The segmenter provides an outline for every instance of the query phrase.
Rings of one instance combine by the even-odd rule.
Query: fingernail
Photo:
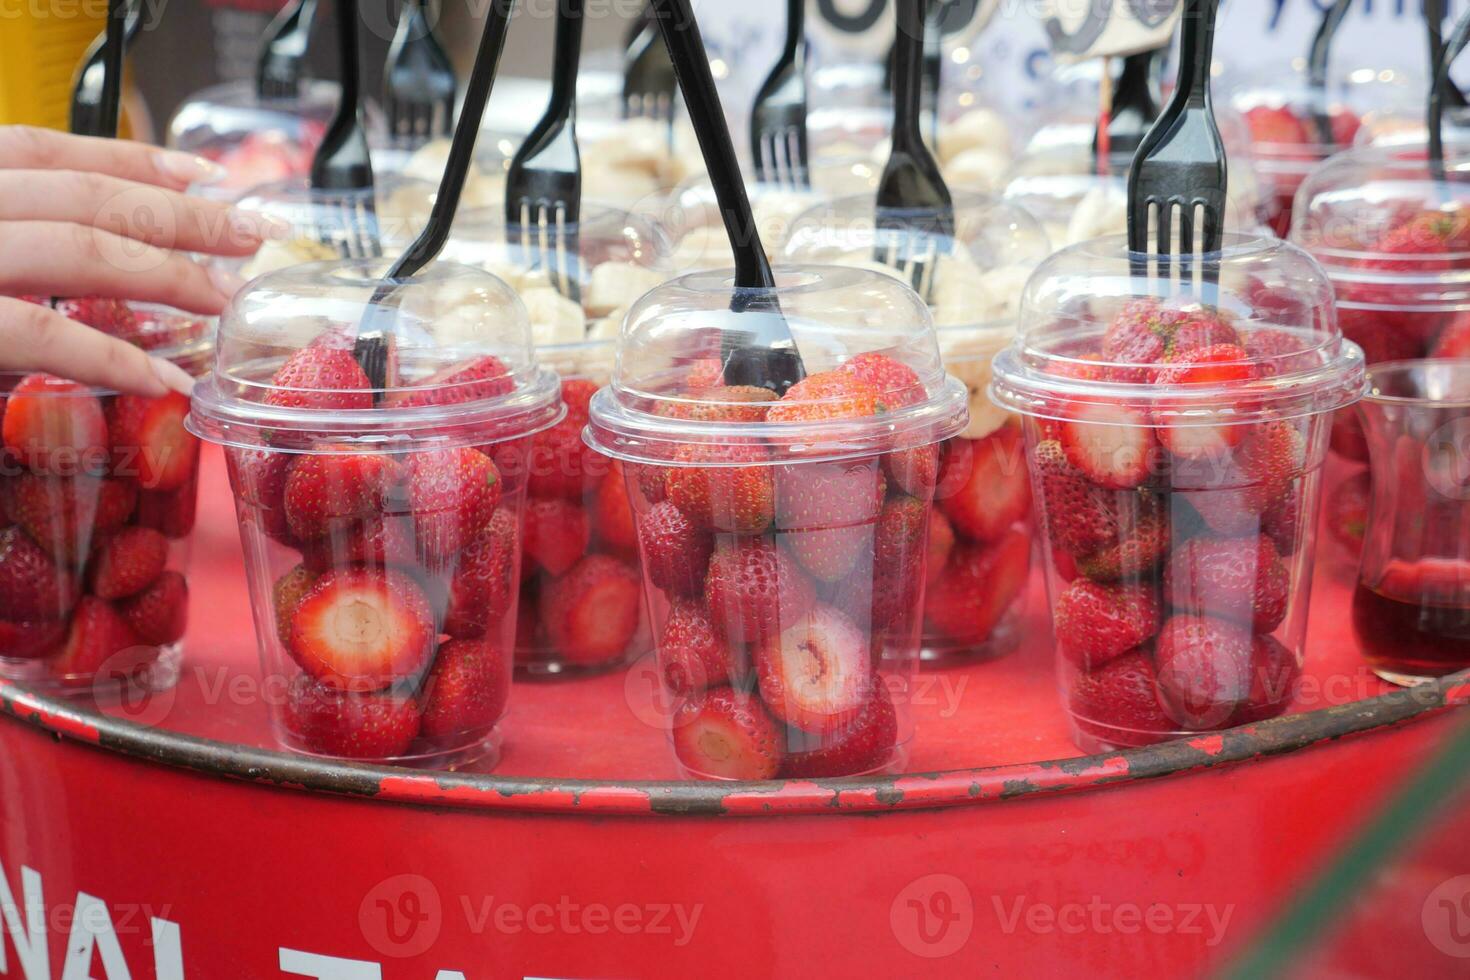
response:
[[[163,174],[172,179],[192,184],[213,182],[223,177],[226,172],[224,168],[199,156],[179,151],[160,151],[155,156],[156,165]]]
[[[191,394],[194,387],[195,381],[186,371],[170,361],[157,357],[149,357],[156,378],[168,389],[187,396]]]
[[[232,299],[235,294],[244,284],[245,280],[234,272],[219,265],[210,265],[207,270],[210,281],[225,299]]]
[[[262,241],[268,240],[287,240],[291,235],[292,227],[289,222],[277,217],[259,212],[248,211],[235,208],[228,213],[228,221],[232,232],[246,238]]]

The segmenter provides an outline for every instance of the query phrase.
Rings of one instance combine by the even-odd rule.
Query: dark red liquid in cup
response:
[[[1438,677],[1470,666],[1470,563],[1444,559],[1427,559],[1417,562],[1392,562],[1374,587],[1359,583],[1355,590],[1352,607],[1353,625],[1362,651],[1372,667],[1379,672],[1411,677]]]

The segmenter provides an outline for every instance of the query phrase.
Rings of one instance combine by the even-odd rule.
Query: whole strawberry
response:
[[[327,534],[336,523],[354,521],[377,516],[383,511],[388,490],[400,479],[401,467],[392,457],[381,454],[343,452],[315,455],[301,455],[291,466],[283,491],[283,505],[290,533],[298,540],[307,541]]]
[[[315,344],[296,351],[274,375],[264,402],[275,407],[330,411],[368,409],[373,407],[371,383],[349,349]]]
[[[420,731],[420,709],[413,699],[386,692],[375,694],[351,694],[314,682],[308,677],[298,676],[288,688],[283,720],[288,731],[308,752],[344,758],[381,759],[406,755]]]
[[[423,706],[419,735],[425,738],[449,739],[474,735],[489,730],[505,711],[509,693],[511,674],[507,658],[489,640],[450,640],[440,646],[419,698]]]
[[[409,503],[413,513],[419,550],[432,562],[452,555],[481,534],[494,514],[503,492],[500,472],[488,456],[476,449],[460,447],[415,453],[409,459],[408,491]]]
[[[118,609],[141,643],[160,646],[176,642],[183,637],[187,627],[188,611],[188,585],[183,575],[174,571],[164,571],[150,586],[120,603]]]
[[[702,593],[710,556],[714,548],[714,539],[708,531],[696,525],[671,501],[656,503],[641,520],[639,530],[646,573],[654,586],[674,595],[694,596]]]
[[[677,465],[668,467],[665,487],[667,499],[677,506],[688,518],[700,527],[746,535],[760,534],[769,528],[774,517],[775,485],[768,452],[762,447],[745,444],[699,444],[680,446],[676,454]]]
[[[733,643],[753,643],[775,636],[787,625],[793,623],[811,608],[815,600],[813,587],[798,565],[780,549],[763,539],[743,539],[733,543],[720,543],[710,560],[706,583],[706,593],[712,621],[720,636]]]
[[[818,736],[796,730],[788,730],[787,744],[778,775],[783,778],[803,779],[854,775],[874,771],[888,761],[898,740],[897,715],[885,684],[874,684],[868,700],[848,725],[834,732]]]
[[[1301,672],[1301,664],[1293,652],[1272,636],[1257,636],[1253,638],[1250,665],[1250,690],[1246,701],[1231,719],[1230,725],[1254,723],[1283,713],[1296,695],[1296,688]]]
[[[1081,574],[1098,581],[1113,581],[1136,578],[1148,575],[1157,567],[1169,550],[1172,538],[1170,525],[1157,510],[1148,510],[1141,514],[1128,516],[1138,519],[1123,522],[1119,532],[1119,541],[1077,560],[1076,567]]]
[[[1175,722],[1164,711],[1159,701],[1157,676],[1153,663],[1145,651],[1133,650],[1116,657],[1096,669],[1079,673],[1072,680],[1067,705],[1079,730],[1110,745],[1140,746],[1165,740],[1176,727]]]
[[[497,357],[486,355],[465,362],[449,366],[409,386],[395,389],[387,400],[388,405],[404,407],[456,404],[505,395],[514,389],[514,380],[505,364]]]
[[[1257,633],[1268,633],[1276,628],[1285,617],[1290,593],[1290,576],[1271,539],[1263,534],[1247,538],[1198,537],[1185,542],[1170,557],[1164,573],[1164,600],[1177,611],[1198,615],[1208,614],[1247,625]]]
[[[97,397],[85,386],[45,374],[31,374],[21,379],[9,392],[0,428],[5,448],[22,464],[34,472],[57,477],[70,477],[103,472],[111,458],[108,432],[102,406]]]
[[[123,680],[131,677],[155,657],[152,648],[141,645],[126,620],[110,602],[91,596],[85,596],[77,603],[65,644],[47,664],[54,679],[66,686],[84,687],[98,679]]]
[[[1195,730],[1207,730],[1225,727],[1239,708],[1247,702],[1251,688],[1252,637],[1247,627],[1209,616],[1174,615],[1160,627],[1155,646],[1155,658],[1161,702],[1167,714],[1182,725]]]
[[[669,615],[656,645],[657,659],[664,682],[669,691],[676,696],[687,696],[730,683],[738,671],[726,646],[716,635],[707,610],[701,601],[694,599],[677,599],[672,603]]]
[[[847,576],[873,541],[873,525],[884,502],[886,483],[877,457],[801,464],[777,468],[775,482],[776,499],[775,518],[783,542],[808,572],[821,581],[836,582]]]
[[[839,370],[813,374],[791,386],[778,402],[772,405],[767,412],[767,421],[774,423],[797,422],[818,422],[869,417],[878,413],[882,404],[880,392],[866,381],[855,374]]]
[[[1055,600],[1053,615],[1057,643],[1062,654],[1081,666],[1093,669],[1150,639],[1158,629],[1160,616],[1159,605],[1152,588],[1144,585],[1096,583],[1086,579],[1077,579]]]
[[[856,355],[843,363],[840,369],[861,379],[878,392],[880,402],[885,410],[893,410],[916,404],[924,400],[926,393],[915,372],[906,365],[884,354],[869,352]]]
[[[0,530],[0,609],[4,610],[5,618],[15,620],[54,620],[63,618],[72,608],[77,599],[77,585],[72,576],[54,563],[47,554],[17,526]]]
[[[516,522],[513,514],[504,507],[496,511],[486,531],[460,552],[450,587],[449,601],[443,629],[453,638],[474,639],[483,636],[491,626],[501,620],[510,607],[516,570]]]

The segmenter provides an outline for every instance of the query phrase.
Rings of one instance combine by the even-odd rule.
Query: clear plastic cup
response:
[[[675,756],[686,772],[702,778],[745,779],[850,775],[901,768],[912,733],[910,683],[918,652],[928,514],[934,485],[913,462],[964,428],[968,393],[962,383],[945,375],[928,310],[908,287],[881,273],[840,267],[792,266],[777,269],[777,288],[768,295],[736,294],[729,271],[685,275],[643,297],[626,319],[612,384],[593,397],[586,437],[591,446],[623,463],[636,526],[660,672],[672,707],[667,722]],[[770,389],[724,385],[720,346],[753,337],[763,352],[779,346],[782,316],[805,364],[806,377],[778,400]]]
[[[508,286],[483,272],[440,261],[416,277],[382,283],[388,263],[320,262],[262,276],[239,292],[221,321],[216,368],[195,389],[190,430],[225,447],[241,530],[269,708],[279,741],[297,751],[335,757],[440,765],[495,754],[510,686],[524,477],[503,458],[562,416],[555,374],[536,365],[525,309]],[[363,365],[382,371],[387,384],[376,388]]]
[[[644,293],[667,279],[668,245],[660,230],[645,220],[615,209],[585,204],[579,222],[567,227],[567,240],[576,246],[553,278],[540,268],[535,239],[505,225],[501,207],[460,215],[445,254],[492,271],[516,288],[529,310],[539,362],[559,373],[567,415],[560,423],[528,440],[520,465],[525,469],[528,495],[521,555],[521,620],[515,655],[517,667],[532,675],[573,675],[619,667],[651,650],[632,518],[621,464],[594,451],[581,438],[592,393],[610,380],[616,349],[615,340],[626,310]],[[566,608],[596,609],[588,629],[573,629]]]
[[[0,674],[39,688],[111,701],[127,690],[164,690],[177,682],[188,615],[188,566],[197,495],[199,443],[182,427],[190,402],[177,393],[155,398],[104,391],[45,374],[0,373],[0,428],[5,449],[0,454]],[[91,297],[56,301],[58,312],[140,346],[196,375],[206,368],[213,344],[212,322],[164,307]]]
[[[1018,341],[996,358],[992,394],[998,403],[1022,414],[1047,574],[1061,690],[1077,744],[1087,751],[1135,746],[1257,720],[1286,711],[1294,696],[1302,660],[1315,540],[1313,527],[1331,413],[1359,399],[1365,385],[1362,351],[1338,333],[1327,276],[1303,251],[1280,241],[1226,236],[1225,245],[1179,279],[1137,275],[1123,237],[1080,244],[1060,251],[1040,267],[1025,289]]]
[[[895,269],[875,263],[875,256],[931,251],[939,257],[928,298],[946,371],[968,386],[969,420],[963,432],[941,444],[933,459],[937,481],[928,534],[927,586],[921,651],[924,660],[949,663],[988,659],[1009,652],[1018,646],[1030,562],[1032,533],[1029,479],[1021,446],[1019,420],[988,399],[992,358],[1013,340],[1022,287],[1033,270],[1051,251],[1041,224],[1019,207],[983,194],[953,193],[953,232],[922,237],[921,246],[905,232],[877,229],[873,196],[848,197],[812,209],[795,221],[785,249],[785,261],[872,267],[902,277]],[[916,209],[903,215],[919,229],[940,229],[935,212]]]

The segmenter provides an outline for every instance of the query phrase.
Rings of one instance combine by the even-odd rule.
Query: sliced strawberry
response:
[[[729,649],[717,637],[707,611],[701,602],[695,599],[674,599],[656,647],[657,659],[665,685],[671,693],[677,696],[695,695],[707,689],[731,683],[736,670]]]
[[[68,686],[85,686],[97,678],[124,679],[134,676],[139,669],[156,657],[155,649],[141,645],[126,621],[110,602],[91,596],[83,596],[74,611],[65,645],[48,664],[51,674],[62,684]]]
[[[1239,708],[1247,702],[1251,688],[1252,638],[1248,628],[1208,616],[1174,615],[1159,630],[1155,646],[1155,657],[1161,703],[1169,717],[1193,730],[1209,730],[1226,726]]]
[[[1088,480],[1102,488],[1126,489],[1138,486],[1147,480],[1150,474],[1156,442],[1154,431],[1149,425],[1146,414],[1119,404],[1077,403],[1072,408],[1069,419],[1059,425],[1059,440],[1068,461]]]
[[[828,371],[810,375],[791,386],[778,402],[770,407],[767,413],[767,422],[778,423],[802,421],[816,422],[869,417],[878,413],[882,404],[880,392],[866,381],[854,374],[843,371]]]
[[[499,471],[488,456],[472,447],[414,453],[409,462],[408,494],[414,517],[418,549],[432,561],[446,558],[480,536],[495,513],[503,492],[503,482]]]
[[[1024,444],[1018,428],[1004,425],[994,433],[973,443],[969,478],[954,494],[945,498],[940,505],[959,535],[981,543],[997,540],[1017,521],[1029,514],[1031,501],[1030,484],[1025,461]]]
[[[1077,560],[1076,567],[1081,574],[1098,581],[1113,581],[1143,576],[1154,570],[1168,552],[1172,541],[1170,524],[1157,512],[1147,512],[1139,516],[1138,521],[1120,529],[1120,538],[1118,542]]]
[[[272,606],[277,635],[284,649],[289,649],[291,624],[296,611],[302,600],[310,591],[320,577],[320,573],[312,571],[304,565],[298,564],[275,581],[272,588]]]
[[[872,681],[867,635],[837,609],[819,604],[760,645],[755,652],[755,667],[762,699],[775,717],[804,731],[827,734],[848,726],[871,695]]]
[[[432,654],[435,631],[430,605],[416,582],[398,572],[350,569],[335,571],[322,576],[302,598],[290,620],[289,652],[308,673],[329,686],[361,692],[379,690],[422,669]]]
[[[312,345],[295,352],[275,374],[265,400],[268,405],[285,408],[332,411],[366,409],[374,407],[371,383],[349,349],[323,345]]]
[[[848,725],[841,729],[822,736],[813,736],[800,730],[788,732],[787,749],[779,771],[779,777],[801,779],[845,776],[871,772],[880,768],[891,758],[898,736],[897,716],[885,684],[873,684],[871,696]]]
[[[600,482],[592,508],[593,528],[599,542],[609,550],[627,558],[636,558],[638,542],[623,464],[613,460],[606,476]]]
[[[47,656],[55,651],[68,634],[68,623],[64,620],[45,620],[23,621],[0,619],[0,658],[31,659]]]
[[[504,362],[490,354],[446,367],[418,382],[394,390],[385,401],[391,406],[412,407],[455,404],[502,396],[514,390],[514,380]]]
[[[1287,611],[1290,589],[1290,576],[1270,538],[1261,534],[1252,538],[1224,538],[1202,537],[1187,541],[1171,555],[1164,574],[1164,599],[1178,612],[1200,616],[1207,614],[1247,625],[1258,633],[1269,633],[1281,623]]]
[[[100,473],[110,460],[107,426],[101,403],[85,386],[44,374],[32,374],[25,377],[9,392],[3,422],[0,426],[5,446],[24,465],[34,472],[64,477]]]
[[[183,426],[190,409],[189,398],[176,392],[155,398],[119,394],[113,401],[107,413],[113,458],[112,471],[117,476],[135,477],[140,487],[146,490],[167,491],[181,487],[191,478],[197,466],[200,441]]]
[[[401,468],[393,458],[383,454],[341,452],[300,456],[291,466],[284,488],[283,504],[290,532],[299,540],[306,541],[325,535],[336,525],[377,516],[383,511],[387,491],[399,478]]]
[[[1197,400],[1187,402],[1161,397],[1156,404],[1157,438],[1174,456],[1190,460],[1221,458],[1240,441],[1247,427],[1240,422],[1234,406],[1227,402],[1216,408],[1200,405]],[[1232,344],[1224,344],[1191,350],[1174,359],[1169,366],[1155,373],[1154,384],[1159,386],[1236,385],[1251,380],[1256,373],[1245,349]],[[1187,418],[1176,420],[1168,418],[1168,413],[1184,414],[1187,409]]]
[[[182,638],[187,628],[188,606],[188,586],[183,574],[173,571],[164,571],[150,586],[118,604],[118,610],[142,643],[159,646],[174,643]]]
[[[64,618],[77,601],[77,586],[72,576],[59,567],[18,526],[0,530],[0,608],[10,620],[52,620]]]
[[[1168,739],[1176,726],[1159,703],[1156,670],[1146,651],[1135,650],[1124,653],[1096,669],[1080,673],[1073,679],[1067,705],[1079,730],[1110,745],[1140,746]]]
[[[927,531],[926,548],[926,584],[932,586],[941,576],[955,545],[956,539],[951,525],[938,508],[933,508],[930,513]]]
[[[161,533],[146,527],[127,527],[106,535],[94,551],[88,571],[88,585],[91,592],[101,598],[113,600],[133,595],[153,584],[162,573],[168,561],[168,541]]]
[[[784,628],[799,621],[811,608],[815,600],[814,588],[797,564],[782,551],[764,539],[741,539],[732,543],[720,543],[710,560],[705,592],[715,630],[729,643],[753,643],[778,635]]]
[[[906,365],[884,354],[868,352],[856,355],[843,363],[840,369],[865,381],[879,394],[879,400],[885,410],[890,411],[919,403],[925,399],[926,393],[915,372]]]
[[[630,566],[610,556],[594,554],[585,557],[562,578],[546,586],[541,598],[541,618],[549,640],[567,662],[585,666],[601,664],[621,658],[637,633],[641,611],[641,585],[639,576]]]
[[[449,640],[440,647],[420,697],[423,707],[420,735],[426,738],[444,739],[470,736],[489,731],[505,712],[511,683],[510,659],[488,640]]]
[[[1062,654],[1084,669],[1095,669],[1112,659],[1143,643],[1157,632],[1160,620],[1159,604],[1152,587],[1132,584],[1104,584],[1078,578],[1069,584],[1054,602],[1053,619],[1057,645]]]
[[[673,719],[672,738],[677,759],[688,769],[701,776],[734,780],[773,779],[779,768],[782,756],[780,730],[758,699],[721,686],[683,704]]]
[[[528,500],[525,507],[522,549],[530,564],[526,569],[527,574],[537,570],[555,577],[564,574],[586,554],[590,541],[590,526],[586,512],[574,503],[558,498]]]
[[[1316,143],[1305,123],[1286,107],[1261,105],[1247,110],[1245,118],[1253,142],[1259,144],[1274,144],[1297,145]]]
[[[328,756],[356,759],[391,759],[406,755],[420,729],[420,710],[414,699],[386,693],[374,694],[348,693],[299,675],[289,687],[283,714],[285,728],[306,751]]]
[[[243,515],[257,522],[267,537],[293,547],[298,541],[289,528],[284,502],[285,489],[296,455],[265,449],[248,449],[226,447],[226,459],[232,487],[238,500],[246,504]]]
[[[514,515],[508,509],[500,508],[493,517],[487,530],[460,553],[456,570],[451,582],[449,602],[443,630],[455,639],[474,639],[481,637],[507,613],[513,597],[517,557],[517,527]],[[534,616],[527,616],[528,622],[534,622]]]
[[[1002,619],[1024,592],[1029,572],[1031,536],[1021,528],[1014,528],[989,546],[958,544],[942,573],[926,593],[924,607],[926,631],[959,643],[979,643],[989,638]]]
[[[666,479],[666,495],[690,520],[702,527],[746,535],[760,534],[769,528],[773,520],[776,490],[768,452],[762,447],[745,444],[701,444],[682,445],[675,456],[682,465],[668,467]]]
[[[1257,636],[1253,638],[1250,668],[1250,689],[1247,699],[1236,712],[1229,724],[1233,726],[1258,722],[1284,713],[1296,695],[1296,688],[1301,672],[1301,665],[1295,654],[1272,636]]]
[[[652,585],[674,595],[694,596],[703,592],[705,578],[714,544],[713,536],[706,530],[696,525],[672,502],[666,501],[654,505],[640,520],[639,532],[645,570]]]
[[[360,520],[329,520],[325,533],[314,537],[302,545],[302,563],[312,571],[319,574],[335,568],[363,565],[380,569],[394,567],[409,569],[416,565],[415,540],[412,520],[406,517],[374,515]]]
[[[782,542],[809,573],[820,581],[835,582],[847,577],[872,542],[874,522],[884,501],[886,483],[878,458],[869,458],[782,466],[776,470],[776,497],[775,518]],[[677,504],[680,498],[671,487],[670,498]]]
[[[585,416],[572,413],[555,425],[533,436],[526,453],[527,490],[532,497],[557,497],[580,503],[588,491],[607,470],[606,460],[585,444],[581,436],[586,423]],[[497,454],[497,462],[501,462],[501,455]]]

